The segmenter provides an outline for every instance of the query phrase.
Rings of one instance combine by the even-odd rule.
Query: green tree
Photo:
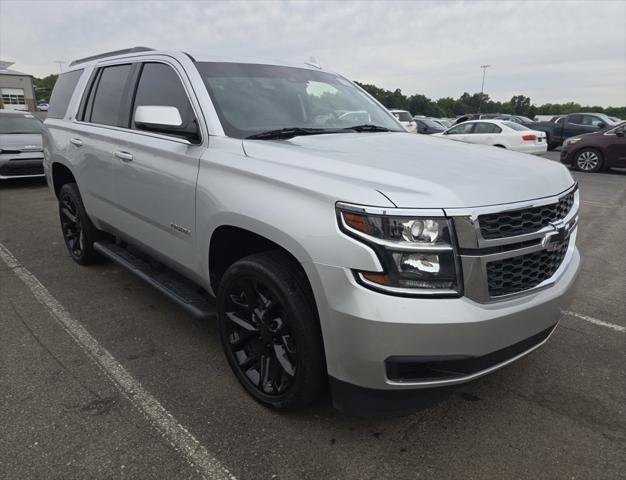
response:
[[[38,101],[42,101],[43,100],[48,101],[58,77],[57,73],[47,76],[43,78],[38,78],[34,77],[33,82],[36,96]]]
[[[512,97],[510,101],[511,108],[513,113],[519,115],[527,115],[530,108],[531,103],[531,99],[523,95],[518,95]]]

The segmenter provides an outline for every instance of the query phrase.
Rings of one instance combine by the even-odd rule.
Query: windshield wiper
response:
[[[358,125],[345,128],[345,130],[352,130],[358,132],[387,132],[392,130],[385,127],[377,125],[371,124],[361,124],[363,125]]]
[[[261,140],[282,139],[288,139],[297,136],[313,135],[331,133],[336,133],[342,130],[332,129],[315,128],[295,127],[288,127],[284,128],[262,132],[248,136],[246,139],[257,139]]]
[[[371,124],[360,125],[342,128],[319,128],[297,127],[289,127],[257,133],[246,137],[246,139],[270,140],[275,139],[287,139],[300,136],[326,134],[356,132],[387,132],[392,130],[385,127]]]

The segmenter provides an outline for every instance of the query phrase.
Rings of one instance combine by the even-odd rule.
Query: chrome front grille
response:
[[[535,207],[493,213],[481,215],[478,218],[481,234],[484,239],[491,239],[522,235],[528,233],[534,232],[554,222],[565,218],[571,209],[574,203],[574,192],[570,192],[561,198],[556,203]]]
[[[525,291],[533,288],[552,277],[561,265],[565,257],[569,243],[569,239],[560,244],[553,250],[542,250],[532,253],[521,255],[487,263],[486,269],[489,293],[491,297],[497,297]]]
[[[556,281],[569,263],[574,253],[578,219],[579,197],[577,186],[559,195],[529,202],[489,207],[466,209],[446,209],[446,214],[454,219],[463,275],[465,296],[481,303],[495,302],[526,294],[551,285]]]

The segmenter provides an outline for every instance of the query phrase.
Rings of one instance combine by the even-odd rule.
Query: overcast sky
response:
[[[433,99],[480,91],[482,70],[480,64],[491,64],[486,77],[485,92],[497,100],[508,100],[514,94],[529,95],[534,103],[575,101],[585,105],[626,106],[626,1],[468,1],[464,2],[390,1],[245,2],[193,1],[148,2],[138,1],[28,1],[0,0],[0,59],[15,62],[14,69],[40,76],[59,71],[55,60],[70,60],[106,51],[138,45],[187,51],[199,59],[214,54],[307,61],[312,55],[325,67],[335,70],[354,80],[375,84],[386,89],[401,88],[404,94],[421,93]]]

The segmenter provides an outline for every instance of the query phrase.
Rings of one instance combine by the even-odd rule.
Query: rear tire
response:
[[[321,391],[325,381],[326,373],[320,326],[314,304],[311,300],[303,273],[284,252],[273,251],[251,255],[239,260],[229,267],[220,282],[217,299],[219,328],[222,345],[231,368],[246,391],[256,400],[267,407],[282,411],[298,409],[314,401]]]
[[[590,173],[595,173],[601,171],[603,167],[603,158],[601,152],[592,148],[584,148],[575,154],[573,162],[573,167],[577,170]]]
[[[103,237],[103,233],[96,229],[89,218],[86,212],[76,183],[69,183],[62,186],[58,193],[59,203],[59,214],[64,240],[69,253],[73,260],[82,265],[88,265],[96,263],[103,259],[93,248],[93,243]]]

